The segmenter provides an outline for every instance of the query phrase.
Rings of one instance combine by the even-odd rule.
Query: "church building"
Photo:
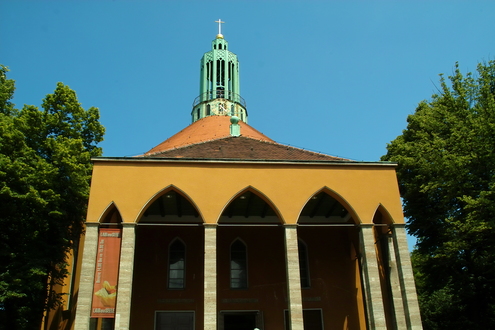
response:
[[[55,329],[96,330],[254,330],[309,330],[422,329],[395,169],[396,165],[388,162],[360,162],[309,151],[277,143],[248,124],[248,108],[240,93],[239,60],[232,51],[220,30],[208,52],[202,56],[200,68],[200,93],[193,103],[191,114],[192,123],[142,155],[135,157],[95,157],[85,234],[80,242],[69,292],[73,296],[62,318],[68,325]]]

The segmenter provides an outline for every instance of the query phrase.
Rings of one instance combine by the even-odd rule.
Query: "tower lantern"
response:
[[[216,37],[212,42],[212,49],[203,55],[200,64],[200,94],[194,101],[191,116],[193,122],[205,117],[214,115],[223,116],[236,116],[242,121],[247,123],[247,115],[246,104],[244,100],[240,95],[239,66],[238,56],[228,50],[228,43],[221,32],[221,24],[226,22],[219,20],[215,22],[219,24],[218,33]]]

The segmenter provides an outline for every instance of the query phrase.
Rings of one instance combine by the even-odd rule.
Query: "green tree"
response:
[[[39,329],[44,311],[62,304],[64,297],[54,288],[68,276],[67,263],[67,254],[77,243],[82,232],[89,190],[90,177],[92,168],[89,158],[103,154],[97,144],[103,140],[104,128],[99,122],[99,112],[97,108],[83,109],[74,91],[60,82],[53,93],[47,95],[43,101],[41,110],[34,106],[25,106],[18,111],[11,102],[14,92],[14,81],[6,78],[7,69],[0,65],[0,229],[0,301],[4,319],[0,324],[1,329]]]
[[[441,74],[439,92],[429,100],[420,102],[414,114],[407,116],[407,129],[387,146],[388,153],[381,159],[398,163],[398,177],[409,233],[417,237],[417,245],[412,257],[415,271],[421,310],[425,329],[495,329],[495,236],[493,232],[495,225],[495,61],[478,65],[476,74],[462,74],[457,63],[453,75],[446,79]]]

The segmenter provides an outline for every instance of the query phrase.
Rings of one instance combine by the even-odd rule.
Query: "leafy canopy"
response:
[[[407,118],[408,125],[401,135],[387,145],[387,154],[381,159],[398,163],[398,175],[401,194],[403,199],[405,216],[409,219],[408,227],[409,233],[417,237],[417,246],[412,259],[415,267],[418,290],[424,325],[426,329],[482,329],[495,328],[495,237],[493,233],[495,220],[495,61],[477,65],[477,74],[461,74],[458,63],[452,76],[447,79],[441,74],[439,91],[428,101],[420,102],[415,112]]]
[[[28,104],[18,111],[12,101],[15,89],[14,81],[7,78],[7,68],[0,65],[0,203],[1,207],[0,218],[0,298],[1,314],[0,329],[39,329],[43,311],[62,304],[65,298],[56,287],[69,275],[67,267],[67,254],[75,248],[83,229],[92,166],[89,158],[102,155],[102,150],[96,145],[103,140],[104,128],[99,122],[99,112],[97,108],[83,109],[74,91],[62,83],[58,83],[53,94],[48,94],[42,102],[42,110]]]

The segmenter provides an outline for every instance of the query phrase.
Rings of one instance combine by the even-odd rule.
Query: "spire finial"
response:
[[[221,32],[221,24],[225,23],[223,20],[222,22],[220,18],[219,20],[214,22],[218,23],[218,33],[217,38],[223,38],[223,36]]]

